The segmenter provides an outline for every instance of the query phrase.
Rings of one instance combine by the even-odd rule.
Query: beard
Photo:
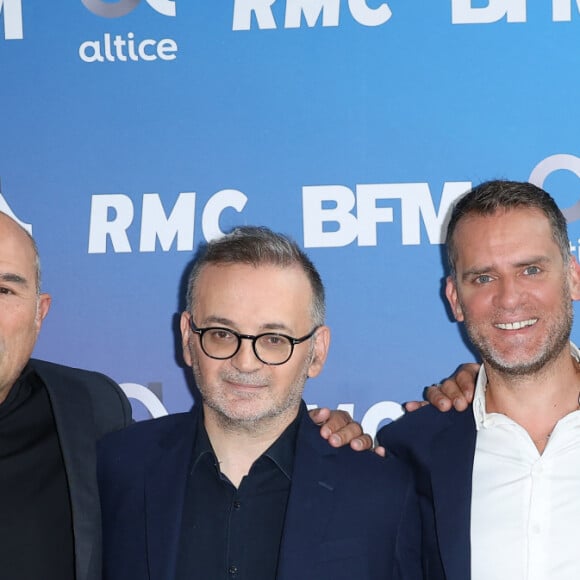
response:
[[[523,377],[535,374],[543,369],[548,364],[557,358],[568,345],[572,328],[573,318],[573,308],[567,283],[563,289],[559,309],[551,315],[545,332],[537,346],[530,345],[530,351],[526,357],[521,357],[517,360],[511,360],[505,355],[501,351],[485,333],[480,324],[476,324],[469,321],[468,311],[460,301],[460,305],[465,313],[465,327],[471,341],[479,352],[484,362],[503,375],[513,377]],[[490,319],[501,319],[502,312],[498,311]],[[526,314],[526,318],[536,318],[535,316]]]
[[[214,411],[222,429],[254,432],[278,419],[291,415],[293,419],[299,408],[313,353],[313,349],[305,359],[303,364],[288,387],[283,388],[273,386],[273,380],[269,372],[257,372],[247,373],[241,372],[230,366],[226,366],[220,371],[214,385],[210,384],[202,375],[198,360],[191,348],[192,360],[192,368],[196,384],[201,394],[204,405]],[[238,392],[233,396],[227,384],[237,384],[251,387],[255,387],[255,391]]]

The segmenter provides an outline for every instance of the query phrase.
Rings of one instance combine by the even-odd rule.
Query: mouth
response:
[[[535,325],[538,321],[537,317],[525,320],[507,323],[500,323],[494,324],[495,327],[502,330],[518,330]]]
[[[268,385],[266,382],[257,380],[253,381],[243,381],[237,380],[233,378],[225,378],[224,381],[231,388],[238,390],[258,390],[263,388]]]

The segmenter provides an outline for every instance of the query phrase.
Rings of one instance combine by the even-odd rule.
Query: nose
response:
[[[523,291],[516,278],[512,276],[501,278],[496,286],[496,292],[494,298],[494,305],[505,310],[512,310],[521,304],[522,301]]]
[[[261,368],[263,364],[255,355],[252,344],[252,340],[244,338],[242,338],[239,350],[237,352],[231,359],[231,365],[239,371],[248,373],[253,372]]]

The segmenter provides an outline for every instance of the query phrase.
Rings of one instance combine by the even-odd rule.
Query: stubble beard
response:
[[[273,400],[267,408],[256,409],[254,413],[248,412],[247,405],[253,401],[261,407],[265,389],[270,389],[271,379],[259,373],[243,373],[231,368],[222,370],[219,376],[219,386],[210,388],[203,379],[200,368],[194,353],[192,352],[192,368],[196,384],[201,394],[204,405],[214,411],[221,428],[230,431],[242,431],[248,433],[258,433],[287,414],[293,413],[299,408],[311,360],[310,354],[306,359],[303,366],[284,398],[280,400]],[[256,386],[256,392],[246,392],[238,396],[245,399],[244,404],[246,410],[236,413],[236,403],[230,400],[224,390],[228,388],[223,386],[226,381],[230,383]]]
[[[489,339],[484,336],[478,329],[478,325],[468,322],[468,313],[465,317],[465,328],[472,343],[476,347],[485,363],[498,372],[509,378],[523,378],[536,374],[557,358],[569,342],[573,323],[573,308],[568,286],[562,292],[561,306],[556,316],[550,323],[543,341],[538,350],[537,354],[529,360],[525,361],[514,362],[505,360]],[[468,312],[460,300],[460,305],[464,313]]]

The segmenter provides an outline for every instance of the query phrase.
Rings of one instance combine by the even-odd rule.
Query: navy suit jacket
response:
[[[387,453],[395,455],[411,466],[416,479],[423,529],[423,565],[426,578],[445,578],[449,580],[469,580],[471,576],[470,545],[470,532],[472,477],[476,438],[475,423],[471,406],[467,411],[460,413],[454,410],[443,413],[431,406],[426,406],[388,425],[379,431],[377,438],[380,444],[386,447]]]
[[[277,580],[319,580],[323,578],[369,580],[399,578],[422,579],[419,549],[420,529],[416,496],[409,470],[394,458],[385,460],[369,452],[357,453],[348,448],[334,449],[322,437],[306,413],[299,426],[291,488],[279,558]],[[172,415],[159,419],[139,423],[104,438],[98,447],[98,472],[103,522],[104,579],[109,580],[169,580],[175,578],[184,497],[198,415],[195,409],[192,413]]]
[[[35,370],[47,389],[53,412],[69,487],[74,535],[76,580],[101,580],[101,544],[100,509],[96,476],[96,442],[105,434],[131,424],[131,409],[130,404],[118,385],[102,374],[63,366],[39,360],[31,359],[28,364]]]

